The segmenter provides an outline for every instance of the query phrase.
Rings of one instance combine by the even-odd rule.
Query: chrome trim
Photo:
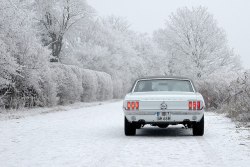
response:
[[[164,111],[160,110],[148,111],[143,110],[145,111],[136,111],[138,112],[132,111],[125,111],[125,115],[156,115],[157,112],[170,112],[171,115],[200,115],[204,113],[204,111],[202,110],[193,111],[189,111],[185,110],[183,111],[177,110],[179,111],[168,110]]]

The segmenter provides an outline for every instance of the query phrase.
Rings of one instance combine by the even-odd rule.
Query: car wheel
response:
[[[133,124],[128,121],[126,117],[125,116],[124,123],[124,127],[125,135],[128,136],[134,136],[136,133],[136,128]]]
[[[197,122],[193,124],[193,135],[196,136],[203,136],[204,132],[204,115],[201,120],[199,121],[201,122]]]

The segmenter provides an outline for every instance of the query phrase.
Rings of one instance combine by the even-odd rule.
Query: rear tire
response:
[[[204,115],[201,120],[199,121],[201,122],[197,122],[193,124],[193,136],[203,136],[204,134]]]
[[[133,123],[130,123],[125,116],[124,123],[124,131],[126,136],[134,136],[136,133],[136,128]]]

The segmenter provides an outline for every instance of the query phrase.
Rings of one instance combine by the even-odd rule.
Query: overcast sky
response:
[[[153,31],[160,28],[163,28],[166,20],[171,13],[176,11],[176,9],[185,6],[189,7],[196,6],[203,6],[207,7],[209,12],[213,14],[215,19],[218,21],[218,25],[226,31],[228,38],[229,43],[232,48],[234,48],[235,52],[241,56],[241,60],[245,68],[250,69],[250,0],[87,0],[90,5],[95,8],[98,14],[102,16],[113,15],[124,17],[131,23],[131,29],[144,33],[152,34]]]

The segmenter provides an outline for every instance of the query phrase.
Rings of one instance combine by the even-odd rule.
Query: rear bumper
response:
[[[204,114],[204,109],[202,110],[197,111],[183,110],[169,110],[163,111],[169,113],[167,116],[167,119],[163,120],[159,120],[159,115],[157,115],[157,113],[161,115],[161,113],[164,112],[160,110],[158,111],[130,111],[124,110],[124,113],[126,117],[129,122],[134,122],[143,121],[143,122],[152,124],[153,123],[176,123],[189,122],[187,121],[194,122],[199,122],[202,118]]]

